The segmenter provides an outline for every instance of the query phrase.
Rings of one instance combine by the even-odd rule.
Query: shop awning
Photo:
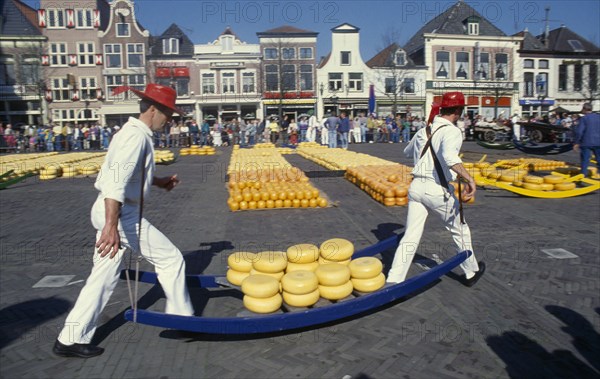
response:
[[[177,77],[190,77],[189,68],[185,67],[177,67],[175,68],[174,69],[174,76]]]
[[[171,77],[171,69],[167,67],[160,67],[156,68],[156,77],[159,78],[166,78]]]
[[[316,99],[285,99],[281,101],[281,104],[312,104],[316,103]],[[264,103],[262,104],[269,105],[276,105],[280,104],[280,100],[266,100],[262,102]]]

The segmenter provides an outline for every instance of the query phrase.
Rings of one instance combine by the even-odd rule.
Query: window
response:
[[[577,91],[581,91],[582,87],[582,82],[583,66],[580,64],[575,64],[574,67],[574,90]]]
[[[93,42],[79,42],[77,46],[78,58],[78,64],[81,66],[95,66],[95,50]]]
[[[487,80],[489,76],[489,53],[481,53],[480,55],[479,68],[478,66],[476,73],[475,71],[476,79],[479,80]]]
[[[16,85],[16,78],[14,64],[14,59],[12,55],[2,55],[0,58],[0,85]]]
[[[535,78],[536,82],[536,93],[539,95],[543,96],[547,96],[548,94],[548,74],[546,73],[538,73]]]
[[[178,97],[188,97],[189,95],[189,77],[178,77],[175,79],[176,89],[175,87],[176,91]]]
[[[135,74],[133,75],[128,75],[128,85],[132,88],[142,91],[144,91],[145,85],[145,75],[141,74]]]
[[[385,78],[385,93],[395,93],[396,91],[397,86],[396,85],[396,80],[395,78],[387,77],[389,78]]]
[[[568,81],[568,66],[563,64],[559,66],[558,91],[567,91]]]
[[[405,78],[403,82],[403,92],[405,93],[414,94],[415,92],[415,79],[413,78]]]
[[[311,65],[300,65],[300,90],[303,91],[311,91],[314,89],[313,84],[313,66]]]
[[[28,85],[34,85],[39,83],[40,77],[40,62],[38,57],[32,56],[24,56],[21,67],[22,75],[22,83]]]
[[[278,66],[276,65],[267,65],[265,68],[265,73],[266,79],[265,77],[266,85],[266,91],[277,91],[279,88],[279,83]]]
[[[116,32],[117,37],[128,37],[130,36],[130,32],[129,23],[117,23],[116,26],[117,34]]]
[[[234,93],[235,91],[235,73],[230,72],[228,73],[222,73],[222,86],[221,93]]]
[[[295,59],[295,48],[282,48],[282,58],[285,59]]]
[[[128,91],[122,93],[117,95],[113,95],[113,90],[117,87],[124,85],[123,76],[119,75],[105,75],[106,87],[106,97],[110,100],[122,100],[126,98]]]
[[[65,15],[64,10],[60,9],[48,9],[47,12],[47,17],[48,21],[47,24],[48,28],[64,28],[65,26]]]
[[[296,90],[296,70],[295,65],[282,65],[282,83],[284,91],[291,91]]]
[[[353,91],[362,91],[363,89],[363,74],[361,73],[349,73],[349,89]]]
[[[435,74],[435,78],[441,78],[446,79],[448,78],[449,60],[449,52],[443,51],[436,51]]]
[[[76,28],[82,29],[87,28],[93,28],[93,17],[92,10],[90,9],[77,9],[76,12]]]
[[[69,122],[74,122],[76,121],[75,114],[75,109],[54,109],[53,111],[53,115],[52,119],[55,123],[59,124],[63,124]]]
[[[299,58],[302,59],[312,59],[313,57],[313,55],[312,48],[299,48]]]
[[[275,48],[265,48],[264,51],[265,59],[277,59],[278,57],[277,49]]]
[[[397,51],[395,54],[394,64],[397,66],[402,66],[406,65],[406,57],[405,52],[401,51]]]
[[[163,39],[163,54],[168,55],[174,54],[178,54],[179,48],[179,40],[176,38],[169,38],[167,39]]]
[[[348,51],[342,51],[340,60],[342,65],[350,65],[350,52]]]
[[[205,73],[203,74],[202,75],[202,93],[205,94],[213,94],[216,92],[215,89],[215,77],[214,73]]]
[[[597,91],[598,85],[598,66],[594,64],[590,64],[592,65],[589,65],[589,90],[593,92]],[[598,159],[598,157],[595,158]]]
[[[330,91],[337,91],[341,89],[342,87],[342,73],[329,73],[329,78],[328,87]]]
[[[127,44],[127,57],[128,67],[144,67],[144,44],[141,43],[137,44]]]
[[[568,43],[575,52],[585,52],[585,49],[579,40],[567,40]]]
[[[534,68],[534,60],[532,59],[525,59],[524,62],[523,67],[526,68]]]
[[[121,44],[108,44],[104,46],[105,59],[105,64],[106,68],[122,68],[121,59]]]
[[[547,60],[539,60],[538,64],[538,68],[541,69],[548,69],[549,67],[549,61]]]
[[[469,53],[465,52],[456,52],[456,64],[458,68],[456,72],[456,79],[460,79],[465,80],[469,79],[469,73],[470,69],[469,62]]]
[[[81,100],[97,100],[97,83],[95,77],[80,77],[80,83],[79,85]]]
[[[242,89],[243,93],[252,93],[256,92],[255,87],[255,76],[254,72],[243,72],[242,75]]]
[[[534,74],[530,72],[526,72],[528,73],[524,73],[524,97],[533,97],[534,95]]]
[[[70,101],[70,92],[69,81],[66,77],[64,78],[52,78],[52,91],[53,101],[57,102],[66,101]]]
[[[50,65],[55,66],[67,66],[67,43],[50,43]]]
[[[222,51],[232,51],[233,49],[233,36],[222,36],[221,39]]]
[[[500,54],[495,54],[495,79],[498,80],[508,80],[508,66],[507,68],[508,60],[508,55],[506,54],[498,53]]]
[[[472,23],[468,23],[468,35],[479,35],[479,23],[478,23],[470,22]]]

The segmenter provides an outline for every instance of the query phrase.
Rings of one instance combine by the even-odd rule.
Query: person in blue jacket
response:
[[[592,113],[593,109],[591,103],[584,103],[581,113],[585,115],[580,119],[576,130],[576,134],[574,146],[574,150],[580,152],[581,162],[581,173],[587,176],[588,174],[588,168],[590,161],[592,151],[597,162],[598,171],[600,174],[600,115],[596,113]]]

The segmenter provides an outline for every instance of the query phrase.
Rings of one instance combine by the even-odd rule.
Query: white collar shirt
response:
[[[123,204],[135,205],[140,203],[141,197],[142,162],[144,162],[143,168],[145,177],[144,186],[144,198],[149,194],[155,171],[154,152],[152,141],[152,131],[146,124],[136,118],[130,117],[128,121],[121,129],[119,133],[115,134],[109,148],[100,172],[95,183],[95,188],[100,192],[100,197],[113,199]]]
[[[449,168],[462,161],[459,156],[460,149],[462,145],[462,134],[460,129],[447,120],[439,116],[434,119],[432,126],[432,148],[441,164],[446,178],[449,181],[454,179],[457,175]],[[412,173],[415,178],[420,178],[434,181],[441,184],[436,171],[433,158],[429,150],[421,159],[421,154],[428,140],[426,128],[422,128],[414,136],[404,151],[407,157],[413,157],[414,167]],[[442,129],[436,132],[441,127],[445,125]]]

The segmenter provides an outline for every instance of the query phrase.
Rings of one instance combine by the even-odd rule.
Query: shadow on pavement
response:
[[[9,306],[0,310],[0,350],[7,346],[16,339],[23,338],[32,330],[50,320],[67,312],[72,305],[69,301],[59,298],[53,297],[49,298],[32,300]]]
[[[562,329],[573,336],[575,347],[589,363],[589,366],[570,351],[561,349],[549,352],[538,343],[522,333],[514,331],[506,332],[501,335],[487,337],[486,341],[489,347],[505,362],[508,375],[513,378],[600,378],[600,373],[592,368],[598,366],[598,333],[594,331],[591,324],[582,316],[571,310],[557,306],[546,306],[548,311],[568,326]]]

